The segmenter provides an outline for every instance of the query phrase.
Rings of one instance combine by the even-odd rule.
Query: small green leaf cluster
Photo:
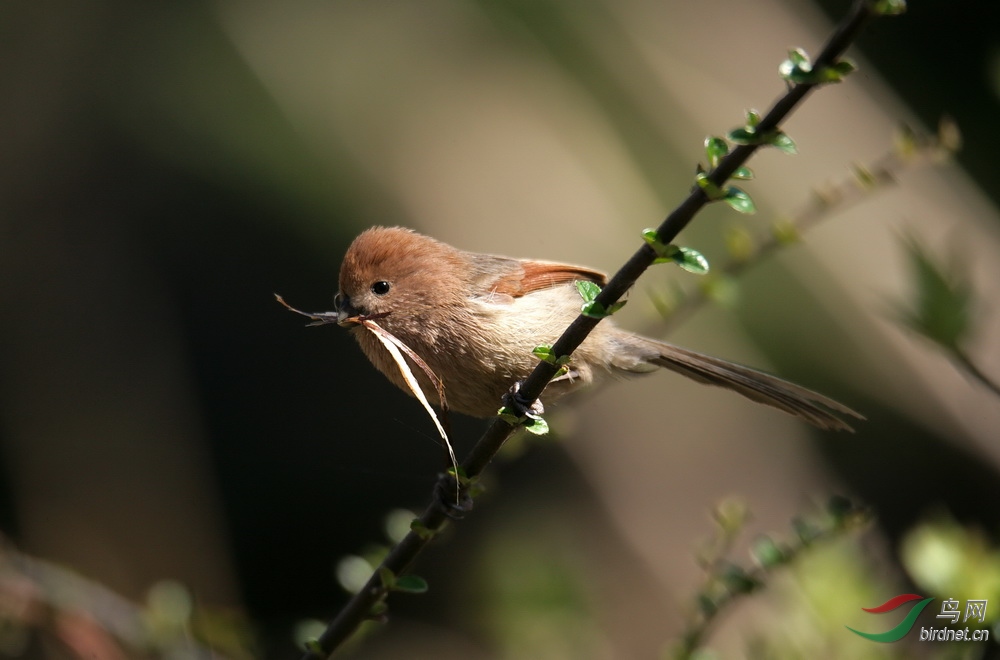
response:
[[[854,528],[859,523],[867,520],[869,513],[849,499],[842,496],[832,496],[822,510],[810,517],[796,517],[792,519],[791,526],[795,536],[792,540],[780,542],[768,535],[762,535],[755,540],[751,548],[751,555],[759,566],[766,569],[787,563],[816,542],[822,540],[842,531]]]
[[[750,518],[750,513],[740,500],[728,500],[720,503],[713,513],[717,528],[716,534],[699,553],[698,562],[706,571],[706,581],[695,597],[696,608],[693,619],[674,648],[671,657],[690,659],[708,651],[701,647],[710,625],[717,615],[740,596],[751,594],[766,586],[770,571],[793,561],[812,545],[820,541],[841,535],[868,521],[870,514],[846,498],[835,496],[818,512],[808,518],[793,518],[792,525],[795,535],[792,539],[779,540],[769,535],[762,535],[751,544],[750,553],[755,566],[745,567],[728,558],[737,540]]]
[[[568,355],[557,356],[553,353],[551,345],[542,345],[534,348],[532,353],[541,360],[559,368],[553,378],[565,375],[568,371],[568,365],[572,357]]]
[[[386,623],[388,619],[388,605],[386,601],[390,593],[395,592],[399,593],[422,594],[427,592],[429,588],[428,583],[421,577],[411,574],[399,576],[386,566],[380,566],[376,571],[380,585],[377,589],[378,593],[377,599],[368,610],[366,618],[377,623]],[[306,649],[315,652],[323,651],[317,640],[309,640],[305,642]],[[324,657],[324,653],[319,653]]]
[[[379,578],[384,589],[388,592],[398,592],[416,594],[421,594],[426,593],[429,587],[426,581],[418,576],[410,574],[398,576],[390,569],[384,566],[379,568]]]
[[[548,434],[550,429],[547,423],[541,415],[530,411],[525,412],[525,414],[520,416],[516,413],[515,409],[510,406],[505,405],[498,410],[498,416],[504,421],[513,426],[523,426],[528,432],[539,436]]]
[[[744,126],[733,129],[727,134],[728,139],[736,144],[747,145],[765,145],[772,146],[789,155],[793,155],[798,153],[795,143],[786,133],[776,128],[765,131],[758,129],[762,118],[755,109],[747,109],[745,116],[745,122]]]
[[[715,169],[721,161],[729,152],[729,145],[725,139],[715,136],[710,136],[706,138],[704,143],[706,155],[709,165],[709,169]],[[741,166],[733,173],[732,178],[740,180],[749,180],[755,178],[751,169],[745,166]],[[759,122],[759,116],[755,111],[751,110],[750,112],[756,116]]]
[[[673,263],[689,272],[702,275],[709,272],[709,264],[706,258],[699,252],[692,248],[663,243],[655,229],[645,229],[642,233],[643,240],[653,249],[657,256],[652,264],[667,263]]]
[[[434,530],[429,528],[418,518],[413,518],[410,524],[410,530],[424,541],[428,541],[438,534],[440,530]]]
[[[529,433],[540,436],[546,435],[549,433],[550,429],[546,421],[542,416],[530,413],[529,413],[527,418],[522,424]]]
[[[782,78],[793,84],[820,84],[841,82],[846,76],[854,72],[857,68],[855,64],[847,58],[841,59],[831,65],[820,67],[815,67],[807,53],[801,47],[789,51],[789,57],[779,65],[779,73]]]
[[[748,193],[736,186],[717,184],[710,175],[730,152],[730,142],[740,145],[763,145],[772,146],[788,154],[797,154],[797,148],[793,140],[781,130],[776,128],[764,131],[758,129],[763,117],[755,109],[746,110],[744,126],[730,130],[726,137],[710,136],[705,139],[704,148],[708,164],[707,168],[699,163],[696,170],[696,183],[710,201],[723,201],[736,211],[745,214],[752,214],[756,212],[755,204]],[[747,166],[741,166],[732,173],[732,179],[749,180],[755,176]]]
[[[611,315],[618,311],[625,305],[627,301],[622,300],[615,303],[606,308],[596,300],[601,291],[601,287],[592,281],[580,280],[575,282],[576,287],[584,303],[581,309],[582,314],[592,318],[601,319]]]
[[[469,477],[461,465],[456,467],[449,467],[446,471],[448,477],[455,480],[463,493],[467,493],[470,497],[474,498],[481,494],[485,491],[479,476]],[[419,523],[419,519],[414,519],[411,523],[411,530],[413,530],[414,523]],[[437,531],[431,530],[436,535]]]
[[[388,567],[380,566],[377,573],[381,586],[379,598],[369,609],[367,619],[385,624],[388,620],[388,605],[386,601],[389,594],[393,592],[401,593],[420,594],[426,593],[429,588],[428,583],[421,577],[410,574],[398,576]]]
[[[710,201],[723,201],[739,213],[752,214],[757,211],[750,195],[737,186],[729,186],[723,187],[716,184],[710,177],[708,172],[699,164],[696,173],[696,183]]]
[[[337,562],[336,577],[341,586],[350,593],[357,593],[364,589],[372,575],[377,572],[381,585],[381,592],[379,598],[370,609],[367,618],[374,621],[383,622],[387,619],[388,608],[385,600],[389,592],[401,592],[418,594],[427,591],[427,583],[422,578],[412,575],[397,576],[388,568],[380,565],[389,553],[388,547],[380,544],[370,544],[363,553],[356,555],[346,555]],[[393,543],[398,543],[408,529],[426,541],[432,538],[440,531],[429,529],[409,511],[398,509],[388,513],[384,521],[387,535]],[[311,648],[312,640],[304,641],[307,648]],[[464,483],[460,480],[463,485],[469,486],[470,480],[466,479]]]

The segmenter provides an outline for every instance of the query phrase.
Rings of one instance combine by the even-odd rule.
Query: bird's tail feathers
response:
[[[853,428],[835,413],[859,419],[865,418],[850,408],[824,395],[769,374],[749,367],[680,347],[634,335],[620,337],[634,348],[638,348],[642,361],[630,360],[620,364],[616,361],[616,367],[633,372],[648,371],[648,365],[654,365],[671,370],[702,383],[723,387],[734,391],[751,400],[777,408],[825,430],[844,430],[853,432]],[[624,351],[623,354],[635,355],[636,351]]]

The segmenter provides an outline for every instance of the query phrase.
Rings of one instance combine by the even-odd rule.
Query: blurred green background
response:
[[[347,597],[334,579],[338,558],[384,540],[382,517],[394,507],[422,508],[443,461],[432,426],[415,402],[389,386],[336,327],[308,328],[273,301],[274,291],[304,310],[330,309],[340,257],[353,236],[372,224],[404,224],[466,249],[582,263],[613,272],[689,188],[703,137],[738,126],[747,107],[764,108],[783,91],[775,68],[793,45],[815,52],[847,1],[705,2],[502,0],[76,3],[53,1],[0,3],[0,530],[20,551],[91,579],[147,609],[153,585],[180,584],[201,618],[194,637],[230,656],[290,658],[303,621],[328,618]],[[708,512],[723,496],[740,495],[755,513],[748,535],[778,529],[832,491],[849,494],[874,507],[876,526],[762,601],[746,604],[712,642],[731,656],[752,654],[747,639],[767,638],[790,657],[903,657],[939,652],[947,645],[884,648],[848,635],[842,626],[877,628],[859,612],[909,589],[939,597],[998,598],[996,569],[1000,403],[955,367],[941,352],[898,322],[895,306],[915,295],[901,236],[917,236],[932,255],[954,258],[978,296],[970,352],[984,371],[1000,379],[996,157],[1000,144],[1000,4],[913,2],[907,15],[873,23],[853,54],[862,70],[845,83],[816,92],[786,126],[801,154],[762,153],[747,186],[761,211],[749,219],[712,206],[679,241],[724,262],[724,230],[738,224],[756,233],[805,205],[815,189],[891,149],[895,125],[932,126],[949,113],[966,136],[956,162],[904,170],[896,184],[836,213],[797,245],[749,272],[729,306],[705,308],[670,336],[680,344],[768,369],[837,397],[869,416],[853,436],[819,434],[769,410],[665,374],[614,385],[561,407],[552,418],[558,440],[516,445],[495,467],[474,515],[432,548],[416,570],[432,583],[429,595],[395,599],[391,626],[354,651],[356,657],[636,658],[653,656],[677,635],[699,578],[694,550],[711,531]],[[79,657],[65,620],[0,608],[9,630],[0,637],[3,657]],[[653,298],[695,276],[652,270],[633,292],[621,324],[663,335]],[[43,584],[26,596],[6,583],[7,601],[60,607]],[[456,417],[453,434],[461,455],[485,423]],[[808,581],[843,576],[817,591]]]

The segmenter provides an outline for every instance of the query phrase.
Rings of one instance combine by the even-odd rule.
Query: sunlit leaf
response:
[[[729,151],[729,147],[727,143],[723,138],[713,136],[705,139],[705,151],[710,167],[714,169],[722,158],[727,155]]]
[[[582,299],[586,302],[594,301],[599,294],[601,290],[600,286],[593,282],[588,280],[579,280],[574,283]]]
[[[525,429],[529,432],[535,435],[545,435],[549,433],[549,427],[546,421],[541,416],[537,416],[528,419],[524,424]]]
[[[696,274],[703,275],[709,272],[709,262],[701,253],[694,249],[682,246],[670,246],[674,248],[673,253],[667,258],[678,266],[687,271]]]
[[[698,185],[704,192],[707,198],[713,201],[724,198],[725,193],[706,173],[700,172],[696,176],[696,181]]]
[[[745,127],[740,127],[730,131],[727,136],[730,141],[739,144],[756,144],[760,139],[756,131]]]
[[[785,153],[794,155],[798,153],[797,147],[792,139],[787,134],[782,131],[778,131],[772,135],[769,135],[767,139],[767,143],[777,148]]]
[[[752,214],[756,212],[756,208],[754,203],[750,196],[746,192],[739,188],[735,187],[729,187],[726,191],[724,201],[735,210],[741,213],[748,214]]]

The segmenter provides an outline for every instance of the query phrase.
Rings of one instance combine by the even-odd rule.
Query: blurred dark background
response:
[[[774,69],[793,44],[815,52],[828,29],[814,6],[801,2],[688,4],[588,0],[571,6],[553,2],[349,3],[4,3],[0,8],[0,528],[17,550],[86,576],[142,606],[152,585],[168,579],[183,585],[198,606],[246,622],[239,647],[257,657],[291,658],[302,621],[327,618],[347,598],[333,576],[339,558],[385,540],[381,519],[393,507],[422,508],[443,461],[432,426],[414,401],[387,385],[338,327],[308,328],[274,302],[274,292],[307,311],[330,309],[340,257],[352,237],[371,224],[406,224],[468,249],[581,262],[612,271],[687,189],[702,136],[738,125],[745,107],[764,107],[783,90]],[[679,630],[679,612],[697,577],[692,548],[709,530],[705,512],[723,495],[744,495],[762,527],[780,527],[815,496],[846,491],[873,506],[880,519],[867,542],[894,586],[925,589],[905,559],[905,538],[917,525],[951,519],[996,552],[998,402],[886,313],[886,303],[911,291],[897,236],[913,229],[942,255],[960,251],[981,297],[974,350],[985,371],[999,377],[995,158],[1000,77],[1000,4],[913,2],[907,15],[875,22],[860,41],[858,78],[815,94],[788,129],[804,152],[793,159],[765,154],[750,189],[767,220],[800,207],[812,188],[891,147],[891,127],[901,121],[932,127],[946,113],[964,130],[965,146],[954,163],[904,174],[891,192],[831,220],[792,255],[749,275],[736,308],[706,310],[677,334],[677,342],[767,368],[837,396],[870,417],[853,437],[822,437],[774,414],[663,376],[617,386],[556,415],[557,440],[518,448],[491,473],[491,494],[421,562],[431,594],[397,599],[393,624],[357,657],[645,657]],[[526,634],[528,612],[545,621],[532,595],[553,593],[575,626],[549,628],[587,650]],[[727,212],[713,208],[685,240],[712,257]],[[646,288],[633,293],[631,327],[656,329],[647,291],[668,285],[653,274]],[[10,656],[63,657],[29,633],[1,649]],[[460,454],[485,426],[477,420],[453,420]],[[504,578],[545,576],[518,601]],[[644,416],[623,409],[614,398],[651,397]],[[849,4],[824,0],[820,8],[835,22]],[[844,597],[849,612],[878,604]]]

